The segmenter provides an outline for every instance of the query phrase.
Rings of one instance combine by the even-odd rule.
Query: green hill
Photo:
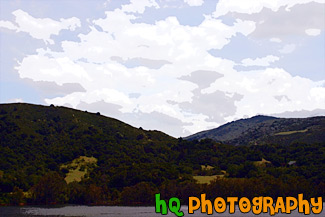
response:
[[[298,141],[283,145],[278,143],[248,146],[231,146],[208,139],[203,139],[190,141],[171,137],[161,132],[139,129],[117,120],[103,116],[98,113],[91,113],[63,107],[34,105],[21,103],[0,104],[0,205],[25,203],[32,204],[55,204],[59,203],[92,204],[149,205],[154,203],[154,194],[159,192],[163,198],[179,197],[185,204],[189,196],[198,196],[202,193],[213,192],[209,197],[226,196],[229,189],[236,194],[251,197],[255,195],[265,195],[274,197],[304,193],[308,196],[324,195],[325,167],[324,169],[325,153],[324,140],[320,142],[306,143]],[[306,125],[301,130],[300,126],[295,128],[286,128],[282,131],[277,131],[275,137],[279,137],[306,134],[314,131],[311,125]]]
[[[96,114],[85,112],[63,107],[45,106],[25,104],[4,104],[0,106],[0,120],[1,152],[0,165],[7,170],[21,170],[22,165],[26,170],[29,165],[36,165],[40,168],[37,173],[41,173],[49,169],[56,170],[62,164],[73,160],[80,156],[92,156],[97,158],[99,167],[105,162],[106,166],[113,165],[118,168],[120,161],[127,162],[131,165],[136,162],[151,163],[167,162],[171,160],[173,156],[169,156],[170,148],[177,143],[177,140],[161,132],[155,131],[146,131],[142,129],[138,129],[115,119],[102,116],[98,113]]]
[[[17,184],[21,189],[28,190],[45,174],[50,171],[60,171],[61,165],[71,162],[81,156],[93,157],[98,160],[97,164],[101,171],[96,173],[99,177],[101,173],[109,174],[109,186],[120,189],[125,186],[130,186],[145,180],[160,184],[165,179],[177,178],[179,174],[173,161],[174,157],[170,149],[176,144],[177,140],[161,132],[155,131],[147,131],[133,127],[115,119],[102,116],[98,113],[94,114],[63,107],[45,106],[25,104],[0,104],[0,133],[1,137],[0,154],[0,169],[8,181],[2,186],[4,191],[11,191]]]

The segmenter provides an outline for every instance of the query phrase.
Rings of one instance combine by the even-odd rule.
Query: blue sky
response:
[[[47,105],[51,104],[95,112],[119,119],[136,127],[161,130],[175,137],[186,136],[199,131],[217,127],[227,122],[260,114],[273,115],[280,117],[305,117],[325,114],[325,0],[219,0],[102,0],[0,0],[0,103],[22,102]]]

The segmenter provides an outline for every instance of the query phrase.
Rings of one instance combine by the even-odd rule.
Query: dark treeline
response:
[[[22,203],[33,204],[62,204],[66,203],[75,204],[141,205],[154,205],[154,194],[160,193],[163,198],[168,199],[172,197],[179,197],[183,203],[187,203],[188,197],[193,196],[199,197],[201,193],[206,193],[208,198],[236,196],[252,198],[256,196],[269,196],[273,198],[291,196],[297,197],[298,193],[303,193],[305,198],[325,196],[324,173],[324,158],[322,145],[318,144],[311,145],[293,144],[285,147],[272,145],[248,147],[236,147],[217,144],[209,140],[199,142],[179,141],[172,152],[183,146],[189,148],[181,148],[182,152],[177,154],[176,163],[152,164],[143,162],[139,162],[133,165],[129,165],[129,161],[120,160],[115,167],[107,167],[99,166],[90,172],[88,177],[79,182],[66,183],[64,179],[65,174],[61,169],[46,172],[32,183],[30,179],[34,174],[7,175],[3,174],[0,180],[1,194],[1,204],[18,204]],[[225,178],[219,178],[209,184],[198,184],[193,178],[192,174],[201,174],[205,175],[220,174],[221,169],[227,170]],[[277,156],[272,164],[261,166],[255,165],[256,160],[263,158],[272,159],[272,156]],[[201,170],[199,165],[211,165],[215,168],[210,171]],[[298,164],[291,166],[285,163],[294,158]],[[101,164],[108,165],[111,159],[105,158]],[[319,153],[315,154],[307,149],[317,149]],[[304,152],[297,151],[297,147],[304,148]],[[286,153],[283,157],[280,153]],[[26,182],[31,183],[30,187]]]
[[[37,106],[24,104],[0,105],[0,204],[5,205],[14,204],[103,204],[126,205],[149,205],[154,203],[154,194],[159,192],[164,200],[173,197],[181,198],[184,205],[190,196],[199,196],[203,193],[207,194],[208,198],[236,196],[240,197],[269,196],[275,198],[279,196],[296,196],[301,192],[305,197],[317,197],[325,195],[325,148],[324,143],[305,144],[297,142],[284,145],[275,144],[248,146],[231,146],[218,143],[208,139],[199,141],[188,141],[181,139],[175,139],[157,131],[146,131],[142,129],[137,129],[116,120],[104,117],[99,114],[93,114],[65,108]],[[95,157],[98,161],[80,182],[66,183],[65,178],[69,170],[61,166],[81,156]],[[192,176],[196,175],[205,176],[224,175],[210,184],[198,184]],[[211,169],[207,170],[202,167],[210,165]]]
[[[167,180],[157,187],[153,183],[145,182],[140,182],[133,186],[128,186],[119,191],[115,188],[107,188],[106,182],[99,185],[91,184],[83,182],[74,182],[67,184],[64,180],[62,176],[55,172],[51,172],[42,177],[39,181],[31,190],[29,195],[25,195],[21,188],[14,187],[13,192],[7,195],[2,195],[2,203],[8,205],[31,204],[74,204],[97,205],[154,205],[154,195],[159,192],[162,198],[167,200],[174,196],[182,200],[182,204],[187,204],[189,197],[194,196],[199,198],[202,193],[206,194],[208,199],[212,200],[218,197],[244,197],[251,198],[261,196],[269,196],[275,199],[278,197],[286,197],[291,196],[297,198],[298,194],[303,193],[305,199],[322,196],[323,198],[325,191],[325,185],[323,181],[316,184],[302,177],[292,177],[285,181],[269,176],[254,178],[219,178],[209,184],[198,184],[191,181]]]

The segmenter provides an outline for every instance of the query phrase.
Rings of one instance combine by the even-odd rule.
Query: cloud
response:
[[[83,101],[79,101],[81,102],[76,106],[77,109],[82,110],[89,112],[99,112],[102,114],[104,114],[110,117],[113,117],[121,119],[123,113],[119,111],[122,107],[122,106],[112,103],[108,103],[103,100],[98,101],[93,103],[87,103]]]
[[[213,48],[220,49],[230,41],[228,40],[238,32],[247,35],[255,29],[254,22],[237,20],[233,26],[224,25],[221,21],[208,16],[205,19],[199,26],[184,26],[179,23],[176,17],[169,17],[164,20],[158,21],[153,25],[142,23],[136,23],[132,24],[131,21],[134,17],[126,14],[118,9],[112,12],[106,12],[106,18],[94,21],[95,24],[100,26],[104,31],[114,35],[118,40],[116,40],[100,32],[93,31],[83,38],[87,39],[92,47],[96,42],[98,48],[101,44],[103,52],[108,54],[113,51],[115,56],[131,58],[139,58],[163,60],[171,62],[189,58],[189,57],[200,54],[205,55],[206,50]],[[102,40],[98,41],[99,37]],[[108,49],[105,49],[106,45]],[[89,53],[89,56],[93,54]]]
[[[256,29],[250,36],[257,38],[273,38],[286,39],[291,36],[299,35],[304,36],[306,33],[306,29],[325,29],[325,23],[324,4],[312,2],[304,4],[299,4],[298,5],[296,1],[292,1],[292,6],[290,6],[290,11],[285,5],[281,4],[282,6],[276,8],[276,10],[272,10],[272,7],[262,7],[255,13],[247,13],[243,12],[241,13],[236,10],[226,15],[236,19],[249,20],[256,22]],[[259,1],[253,1],[254,3],[260,5]],[[242,1],[243,3],[247,1]],[[286,2],[282,1],[284,3]]]
[[[296,5],[301,4],[306,4],[311,2],[324,3],[324,1],[322,0],[271,0],[273,1],[265,0],[258,0],[260,1],[252,0],[244,0],[246,1],[238,0],[220,0],[216,6],[216,10],[214,14],[217,17],[225,15],[228,13],[232,12],[248,14],[253,14],[261,12],[263,8],[267,8],[272,10],[273,11],[278,11],[280,7],[284,7],[286,11],[290,11],[291,8]]]
[[[164,60],[155,60],[143,58],[133,58],[125,60],[123,58],[115,56],[112,56],[111,59],[121,64],[122,64],[128,68],[136,68],[134,67],[144,66],[151,69],[158,69],[165,65],[166,64],[171,64],[171,62]]]
[[[324,87],[325,81],[315,82],[305,78],[291,76],[289,73],[282,69],[278,68],[268,68],[264,70],[240,72],[232,71],[221,78],[216,80],[210,87],[200,91],[204,94],[207,94],[219,91],[235,94],[239,94],[243,96],[240,100],[235,102],[236,108],[237,106],[236,114],[228,117],[228,120],[232,120],[236,117],[252,116],[259,113],[266,114],[282,113],[287,111],[308,110],[313,110],[319,108],[325,108],[325,100]],[[279,98],[279,96],[286,96],[284,97]]]
[[[88,22],[89,31],[80,32],[77,40],[67,39],[59,43],[51,39],[51,35],[58,34],[63,28],[72,29],[78,26],[76,22],[59,20],[27,18],[35,21],[35,25],[53,22],[60,27],[51,29],[45,34],[34,36],[46,41],[51,41],[60,48],[54,50],[53,46],[37,49],[34,53],[24,56],[16,68],[21,78],[30,80],[36,88],[50,95],[45,98],[46,104],[65,105],[80,109],[96,112],[116,118],[138,127],[161,130],[173,136],[182,136],[219,125],[232,120],[261,113],[270,114],[301,110],[312,110],[325,107],[324,81],[314,82],[305,78],[292,76],[283,68],[273,68],[279,59],[274,53],[264,53],[251,58],[247,55],[236,60],[239,64],[223,57],[212,56],[209,51],[213,49],[222,52],[224,47],[232,42],[233,37],[237,36],[255,39],[259,37],[257,27],[263,29],[262,17],[256,17],[233,13],[235,19],[230,23],[210,15],[205,15],[203,21],[196,26],[182,25],[176,17],[170,16],[151,23],[143,22],[137,18],[158,8],[156,1],[132,1],[128,4],[114,10],[106,11],[103,17]],[[291,53],[295,50],[296,44],[283,39],[276,28],[275,34],[268,32],[266,43],[271,44],[269,38],[278,43],[275,52]],[[277,11],[281,13],[290,8],[290,14],[299,9],[296,4],[275,2]],[[261,11],[269,18],[277,14],[264,6],[264,1]],[[239,65],[243,67],[258,66],[260,70],[237,70]],[[309,28],[317,28],[309,24],[303,27],[303,35],[307,37],[304,31]],[[3,21],[2,25],[12,29],[16,26]],[[37,27],[31,26],[28,31],[36,31]],[[49,86],[49,90],[44,89],[45,84]],[[21,25],[17,22],[18,28],[22,29]],[[146,11],[150,6],[152,10]],[[267,25],[273,24],[265,21]]]
[[[220,91],[216,91],[211,93],[206,94],[206,93],[203,94],[198,90],[194,91],[194,95],[191,102],[184,102],[179,104],[181,108],[185,111],[196,114],[200,113],[207,116],[206,121],[211,122],[222,123],[226,121],[225,118],[226,117],[235,115],[237,109],[234,102],[241,100],[242,96],[236,93],[234,94],[228,94],[224,92]]]
[[[139,13],[141,14],[145,12],[146,7],[153,7],[157,9],[159,8],[159,6],[156,2],[155,0],[130,0],[130,4],[124,5],[122,7],[122,11],[125,12]]]
[[[25,78],[24,81],[28,84],[32,85],[34,88],[38,89],[45,95],[55,96],[60,95],[65,95],[70,94],[76,92],[85,92],[86,90],[78,83],[65,83],[61,85],[59,85],[53,81],[49,82],[50,81],[34,81],[28,78]]]
[[[270,114],[275,117],[286,118],[303,118],[310,117],[321,116],[325,116],[325,109],[317,109],[309,111],[307,110],[299,110],[290,112],[286,112],[275,114]]]
[[[145,113],[140,112],[135,114],[133,113],[129,113],[125,114],[125,118],[121,118],[136,127],[141,127],[148,130],[149,129],[154,130],[152,129],[157,129],[157,126],[159,126],[159,130],[166,132],[173,136],[178,137],[181,135],[189,135],[191,132],[187,130],[184,126],[191,126],[194,124],[190,123],[186,123],[181,120],[159,112],[155,112]]]
[[[217,79],[222,77],[224,75],[215,71],[202,70],[198,70],[193,72],[189,75],[180,77],[179,79],[184,80],[186,80],[194,83],[197,84],[200,89],[207,88],[211,84]]]
[[[288,54],[291,53],[296,49],[296,45],[294,44],[289,44],[285,45],[282,49],[279,50],[280,53]]]
[[[188,4],[190,6],[200,6],[205,2],[202,0],[184,0],[184,2]]]
[[[241,61],[242,65],[246,67],[249,66],[269,66],[271,62],[272,63],[279,60],[279,57],[274,56],[272,55],[268,55],[268,56],[261,58],[252,59],[248,58],[244,59]]]
[[[273,97],[278,100],[280,103],[282,100],[291,101],[288,97],[289,96],[283,95],[278,95]]]
[[[135,127],[141,127],[145,129],[157,129],[157,125],[162,132],[170,132],[168,134],[176,137],[180,135],[187,135],[191,133],[182,127],[192,125],[191,123],[185,123],[178,119],[179,118],[174,118],[162,113],[158,112],[142,113],[144,112],[132,113],[124,113],[120,111],[122,106],[116,104],[104,102],[103,100],[92,103],[80,102],[77,107],[77,109],[84,110],[90,112],[99,112],[108,116],[113,117],[126,122],[131,125]]]
[[[61,57],[53,58],[46,56],[43,50],[38,50],[41,52],[36,55],[30,55],[24,58],[19,66],[15,67],[19,72],[20,78],[29,78],[35,81],[46,81],[51,82],[53,81],[59,85],[63,85],[65,83],[78,83],[83,84],[83,83],[92,81],[92,79],[87,72],[82,66],[77,64],[68,57]]]
[[[5,28],[11,30],[18,30],[18,27],[14,25],[14,24],[9,21],[6,21],[0,20],[0,27]]]
[[[67,95],[63,97],[58,97],[51,99],[46,99],[45,101],[49,104],[63,105],[66,101],[67,102],[75,108],[82,102],[84,102],[88,103],[88,104],[97,102],[103,100],[106,102],[108,102],[122,106],[126,106],[131,103],[129,97],[125,94],[117,90],[109,88],[102,88],[100,89],[93,90],[91,91],[87,90],[87,92],[75,92],[71,94]]]
[[[35,54],[26,56],[19,64],[17,69],[21,78],[28,78],[38,82],[55,82],[59,87],[71,83],[78,83],[84,90],[80,92],[67,93],[63,96],[58,96],[45,99],[48,104],[64,105],[68,103],[76,109],[81,104],[92,104],[103,101],[104,103],[113,104],[120,106],[119,111],[125,114],[141,114],[146,118],[150,118],[150,114],[158,113],[179,121],[183,126],[180,131],[185,132],[192,132],[204,129],[207,124],[213,125],[213,121],[207,122],[209,112],[197,109],[187,113],[185,107],[180,103],[191,102],[194,95],[193,91],[198,85],[203,87],[208,84],[208,79],[216,79],[222,76],[221,72],[213,72],[218,67],[226,68],[230,61],[212,57],[208,52],[211,48],[220,49],[228,43],[230,39],[238,33],[246,35],[254,30],[254,23],[250,21],[244,21],[238,20],[231,26],[224,24],[219,20],[206,16],[204,21],[198,26],[182,26],[175,17],[169,17],[154,24],[136,23],[130,22],[136,17],[119,9],[112,11],[107,11],[105,18],[94,20],[93,24],[101,28],[95,28],[91,26],[89,32],[78,36],[81,41],[65,41],[61,42],[62,50],[58,52],[47,49],[38,49]],[[199,73],[206,77],[197,81],[193,80]],[[175,135],[171,129],[166,128],[168,134]],[[154,129],[163,129],[158,124]],[[181,77],[189,79],[180,80]],[[221,98],[224,93],[219,93]],[[170,105],[171,101],[176,103]],[[152,122],[147,119],[143,121]]]
[[[132,98],[138,98],[142,95],[139,93],[129,93],[129,97]]]
[[[7,100],[6,104],[7,103],[24,103],[24,100],[20,98],[15,98]]]
[[[50,39],[52,35],[58,35],[61,30],[67,29],[72,31],[81,26],[79,18],[74,17],[67,19],[60,19],[60,21],[56,21],[48,18],[35,18],[31,16],[25,11],[19,9],[11,13],[15,16],[15,21],[17,24],[17,26],[9,21],[0,21],[0,26],[11,30],[15,30],[18,32],[25,32],[32,36],[33,38],[43,40],[47,43],[54,44],[54,40]]]
[[[316,36],[320,35],[321,31],[321,29],[306,29],[305,32],[307,35],[312,36]]]
[[[271,42],[280,43],[282,42],[282,40],[278,38],[271,38],[270,40]]]

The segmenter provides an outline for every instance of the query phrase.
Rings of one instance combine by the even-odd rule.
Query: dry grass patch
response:
[[[211,170],[215,167],[213,167],[209,165],[205,166],[206,165],[201,165],[201,169],[204,170]]]
[[[79,158],[75,159],[70,163],[62,165],[60,168],[62,169],[64,168],[68,170],[69,171],[66,175],[65,180],[67,183],[70,183],[74,181],[80,182],[83,177],[88,173],[89,169],[93,168],[97,163],[97,159],[93,157],[80,156]]]
[[[199,184],[210,184],[211,182],[212,181],[218,178],[222,178],[225,176],[223,175],[214,175],[210,176],[193,176],[193,177],[197,182]]]
[[[272,164],[272,162],[270,161],[268,161],[263,158],[262,159],[261,161],[256,161],[254,162],[255,166],[266,166],[268,164]]]
[[[308,129],[304,129],[306,130],[291,131],[284,132],[280,132],[273,135],[289,135],[297,133],[304,133],[308,131]]]

